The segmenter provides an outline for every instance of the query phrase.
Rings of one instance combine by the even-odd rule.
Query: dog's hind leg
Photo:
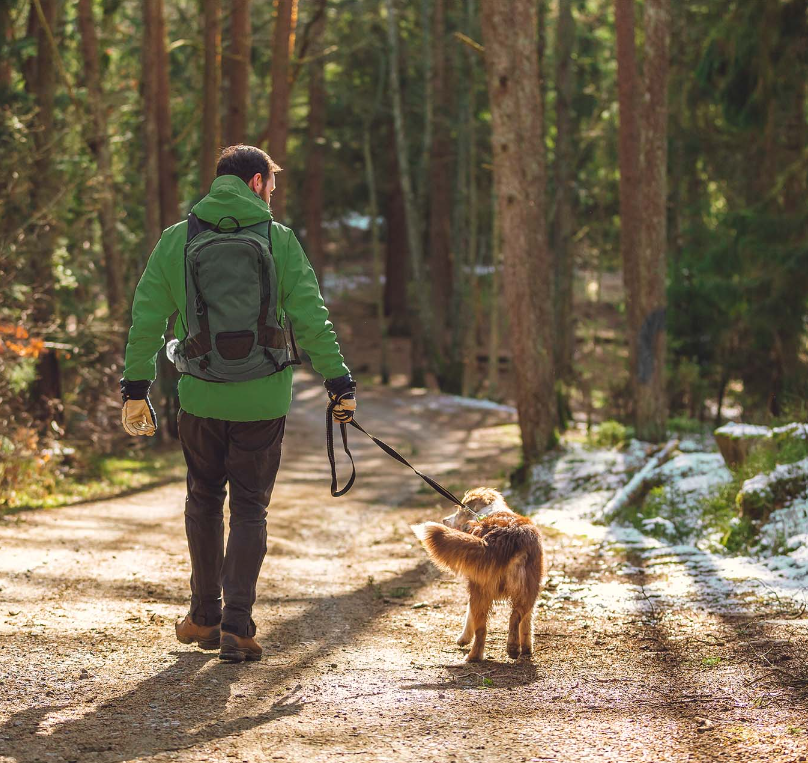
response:
[[[522,655],[531,655],[533,650],[533,614],[534,608],[532,604],[523,616],[519,625],[519,637]],[[510,647],[509,652],[510,655]]]
[[[510,618],[507,645],[507,652],[508,656],[514,659],[519,658],[521,641],[520,626],[524,616],[523,612],[513,606]]]
[[[456,641],[459,646],[467,646],[472,640],[474,633],[471,615],[470,604],[467,605],[463,631]]]
[[[481,661],[484,657],[484,653],[487,627],[487,618],[492,602],[490,598],[476,585],[470,584],[469,588],[470,592],[469,613],[474,633],[474,637],[470,652],[465,659],[470,662]]]

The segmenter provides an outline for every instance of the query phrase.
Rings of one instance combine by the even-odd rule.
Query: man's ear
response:
[[[255,194],[260,195],[263,188],[263,178],[260,173],[256,173],[251,179],[248,183],[248,186]]]

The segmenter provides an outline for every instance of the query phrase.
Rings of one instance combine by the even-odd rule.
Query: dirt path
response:
[[[345,499],[330,499],[322,439],[322,388],[302,378],[287,433],[282,469],[269,514],[270,547],[262,572],[255,618],[266,654],[261,664],[230,665],[174,641],[172,621],[186,611],[189,569],[182,518],[184,486],[179,484],[113,501],[19,515],[0,521],[0,759],[1,763],[151,761],[686,761],[808,761],[808,695],[804,661],[808,632],[805,623],[754,611],[727,613],[670,608],[612,611],[570,591],[611,584],[642,586],[652,573],[622,551],[554,533],[547,537],[555,575],[538,611],[534,660],[514,662],[505,657],[505,613],[494,613],[487,663],[467,667],[454,643],[464,608],[462,584],[430,567],[407,527],[410,522],[437,518],[447,512],[416,478],[372,446],[353,437],[360,470],[359,484]],[[428,397],[374,390],[361,395],[361,421],[454,489],[498,482],[518,460],[507,415],[496,411],[432,408]]]

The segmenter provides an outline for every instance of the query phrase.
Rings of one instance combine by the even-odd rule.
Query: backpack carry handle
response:
[[[215,227],[215,230],[219,233],[239,233],[242,229],[238,220],[234,217],[228,215],[220,218]],[[235,227],[231,229],[223,229],[221,226],[222,221],[230,219],[235,223]]]

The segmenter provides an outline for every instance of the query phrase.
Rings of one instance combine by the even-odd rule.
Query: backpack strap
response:
[[[266,323],[269,316],[270,298],[269,292],[262,300],[258,320],[258,329],[257,344],[265,348],[282,349],[287,345],[285,333],[282,328],[271,327]],[[271,229],[272,221],[268,220],[265,225],[260,223],[252,227],[263,236],[267,236],[270,257],[272,257]],[[265,273],[269,276],[269,263],[264,261]],[[274,361],[272,354],[266,353],[268,357]]]
[[[217,227],[212,224],[199,218],[192,212],[188,214],[188,230],[186,242],[187,244],[200,233],[206,230],[213,230]]]

